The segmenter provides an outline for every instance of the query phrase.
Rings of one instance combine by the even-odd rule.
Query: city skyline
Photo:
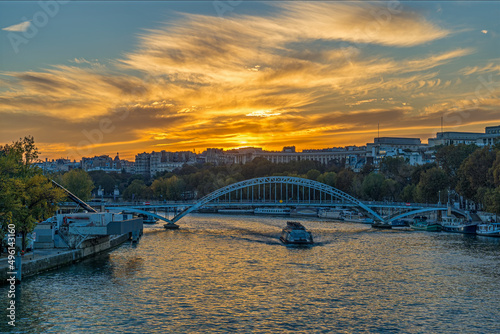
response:
[[[500,124],[499,14],[500,6],[497,2],[385,2],[371,3],[333,2],[318,3],[286,2],[271,3],[206,1],[202,2],[125,2],[103,3],[91,2],[1,3],[0,7],[6,15],[1,17],[0,99],[1,143],[7,143],[28,135],[34,136],[42,158],[68,157],[73,159],[117,152],[130,161],[136,153],[156,151],[199,151],[212,147],[227,149],[252,146],[274,151],[294,144],[298,150],[366,144],[378,136],[378,123],[381,137],[416,137],[425,142],[441,130],[441,118],[445,131],[483,132],[484,126]]]

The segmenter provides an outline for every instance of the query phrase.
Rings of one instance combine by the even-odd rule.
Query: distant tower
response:
[[[121,164],[119,156],[119,155],[118,151],[117,154],[115,158],[114,159],[113,164],[114,168],[119,169],[121,169]]]

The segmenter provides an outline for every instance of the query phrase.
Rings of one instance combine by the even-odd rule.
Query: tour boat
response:
[[[261,208],[257,208],[254,210],[254,214],[259,214],[278,215],[290,215],[291,211],[291,209],[286,207],[284,208],[277,207],[275,208],[270,208],[265,207]]]
[[[477,225],[476,232],[478,235],[483,236],[500,237],[500,222],[489,222],[485,223],[482,223]]]
[[[318,213],[318,210],[315,208],[298,208],[291,211],[291,216],[302,217],[317,217]]]
[[[152,216],[143,214],[139,214],[143,219],[143,223],[146,224],[156,224],[158,220],[158,219]]]
[[[396,219],[391,222],[391,224],[393,229],[404,229],[408,227],[410,222],[404,219]]]
[[[448,232],[458,233],[471,234],[475,234],[476,232],[477,223],[468,222],[463,219],[454,217],[444,216],[441,223],[443,231]]]
[[[303,225],[298,222],[287,221],[287,226],[283,229],[281,234],[280,239],[284,244],[295,244],[302,245],[313,244],[313,238],[311,233],[305,229]]]
[[[412,223],[410,223],[410,227],[414,230],[420,230],[424,231],[437,232],[441,231],[442,226],[436,222],[431,222],[427,221],[427,217],[425,216],[415,216]]]
[[[216,212],[223,214],[251,214],[255,211],[254,210],[248,209],[218,209],[218,211]]]
[[[344,214],[343,210],[321,210],[318,215],[318,217],[323,218],[328,218],[338,220],[344,220]]]
[[[165,229],[170,230],[179,229],[179,225],[176,224],[172,222],[168,222],[170,223],[167,223],[163,225]]]

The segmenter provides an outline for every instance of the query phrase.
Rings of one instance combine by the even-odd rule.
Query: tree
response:
[[[439,200],[439,192],[447,189],[449,185],[448,180],[448,176],[445,171],[436,167],[427,170],[420,175],[420,181],[417,186],[416,191],[416,196],[418,201],[428,203],[437,203]]]
[[[488,147],[484,147],[473,152],[461,165],[458,171],[457,192],[462,195],[478,202],[482,200],[477,195],[480,187],[491,188],[493,185],[493,175],[491,174],[493,165],[496,160],[496,152],[492,150]]]
[[[373,172],[368,175],[364,178],[362,185],[362,192],[365,198],[377,201],[379,201],[383,199],[385,195],[384,188],[384,183],[385,179],[384,179],[383,175]]]
[[[436,151],[435,156],[439,166],[452,178],[456,177],[461,164],[465,160],[479,147],[473,144],[470,145],[460,144],[457,145],[448,145],[439,147]]]
[[[361,170],[360,173],[362,176],[366,176],[375,171],[375,166],[374,166],[370,163],[368,163],[364,165]]]
[[[335,188],[337,175],[335,172],[327,172],[322,174],[317,178],[317,181],[328,185]]]
[[[307,179],[313,180],[316,181],[321,174],[321,172],[316,169],[312,169],[308,171],[306,175]]]
[[[417,185],[420,181],[421,174],[428,170],[433,168],[437,166],[436,165],[435,163],[427,163],[427,164],[416,166],[412,171],[410,175],[411,183]]]
[[[34,143],[33,137],[26,137],[10,145],[0,146],[0,221],[3,235],[8,224],[14,224],[16,232],[21,234],[22,238],[22,243],[21,247],[24,251],[26,247],[26,235],[34,230],[35,222],[48,218],[53,215],[57,209],[57,203],[61,201],[64,197],[64,193],[60,189],[53,186],[49,179],[42,175],[42,170],[36,167],[32,164],[38,157],[38,151]]]
[[[147,186],[145,185],[144,181],[139,179],[136,179],[131,182],[131,184],[124,190],[123,194],[123,198],[129,200],[136,200],[143,199],[146,192],[146,190]]]
[[[500,150],[499,148],[496,152],[496,158],[489,172],[492,175],[494,184],[496,187],[500,186]]]
[[[385,179],[382,186],[383,192],[387,198],[393,201],[398,197],[401,190],[401,184],[396,181],[392,179],[388,178],[389,179]]]
[[[494,213],[498,216],[500,213],[500,186],[493,189],[487,189],[484,198],[484,202],[486,211]]]
[[[161,198],[166,199],[167,187],[167,179],[163,178],[159,178],[159,179],[154,180],[151,186],[151,188],[156,198]]]
[[[101,187],[103,190],[105,194],[109,194],[113,192],[115,188],[115,186],[119,183],[117,179],[115,178],[113,174],[106,173],[105,171],[93,171],[88,173],[92,179],[93,182],[96,187]]]
[[[13,221],[17,222],[16,231],[22,234],[22,240],[23,250],[25,249],[26,241],[25,239],[27,234],[32,232],[35,227],[35,222],[46,219],[53,215],[57,209],[57,204],[64,199],[65,195],[60,189],[54,188],[49,180],[44,175],[36,175],[24,181],[21,198],[22,207],[14,212],[13,217]]]
[[[87,172],[81,169],[74,169],[62,175],[61,181],[62,185],[68,190],[82,200],[86,201],[92,197],[91,193],[94,188],[94,184],[91,178]]]
[[[336,184],[336,188],[344,192],[345,192],[349,193],[355,176],[355,174],[352,170],[348,169],[344,169],[337,174]]]
[[[408,184],[410,185],[405,186],[402,191],[400,195],[401,200],[407,202],[414,202],[415,200],[416,189],[416,185],[412,184]]]
[[[410,180],[412,172],[414,168],[410,165],[401,157],[385,157],[380,164],[380,172],[387,178],[392,179],[399,183],[403,186],[408,184]]]
[[[181,179],[174,175],[166,181],[166,189],[167,189],[165,198],[168,200],[178,200],[182,199],[182,195],[186,190],[186,186],[185,182]]]

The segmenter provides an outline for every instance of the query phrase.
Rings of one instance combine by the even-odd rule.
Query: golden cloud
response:
[[[465,48],[400,58],[369,52],[366,45],[376,45],[396,49],[419,46],[445,37],[452,33],[403,8],[361,3],[277,3],[278,13],[271,16],[253,16],[243,15],[225,18],[187,14],[161,28],[143,31],[136,50],[113,62],[109,67],[79,57],[71,61],[74,66],[56,65],[44,71],[8,72],[1,75],[9,88],[0,92],[0,113],[11,129],[0,136],[0,141],[7,140],[16,132],[28,131],[42,138],[51,152],[65,141],[74,152],[78,147],[98,153],[117,148],[141,151],[157,147],[168,149],[201,149],[212,146],[235,147],[242,143],[276,149],[281,145],[300,142],[304,145],[330,146],[342,136],[349,133],[349,138],[365,138],[376,122],[385,122],[388,128],[398,129],[408,119],[412,125],[420,113],[434,114],[424,110],[428,103],[417,109],[409,100],[423,100],[431,94],[443,94],[442,98],[452,98],[446,90],[454,86],[441,78],[437,68],[473,53],[473,49]],[[108,132],[100,130],[103,118],[113,130]],[[102,131],[99,140],[90,140],[87,134]],[[22,124],[21,120],[28,115],[39,121]]]

